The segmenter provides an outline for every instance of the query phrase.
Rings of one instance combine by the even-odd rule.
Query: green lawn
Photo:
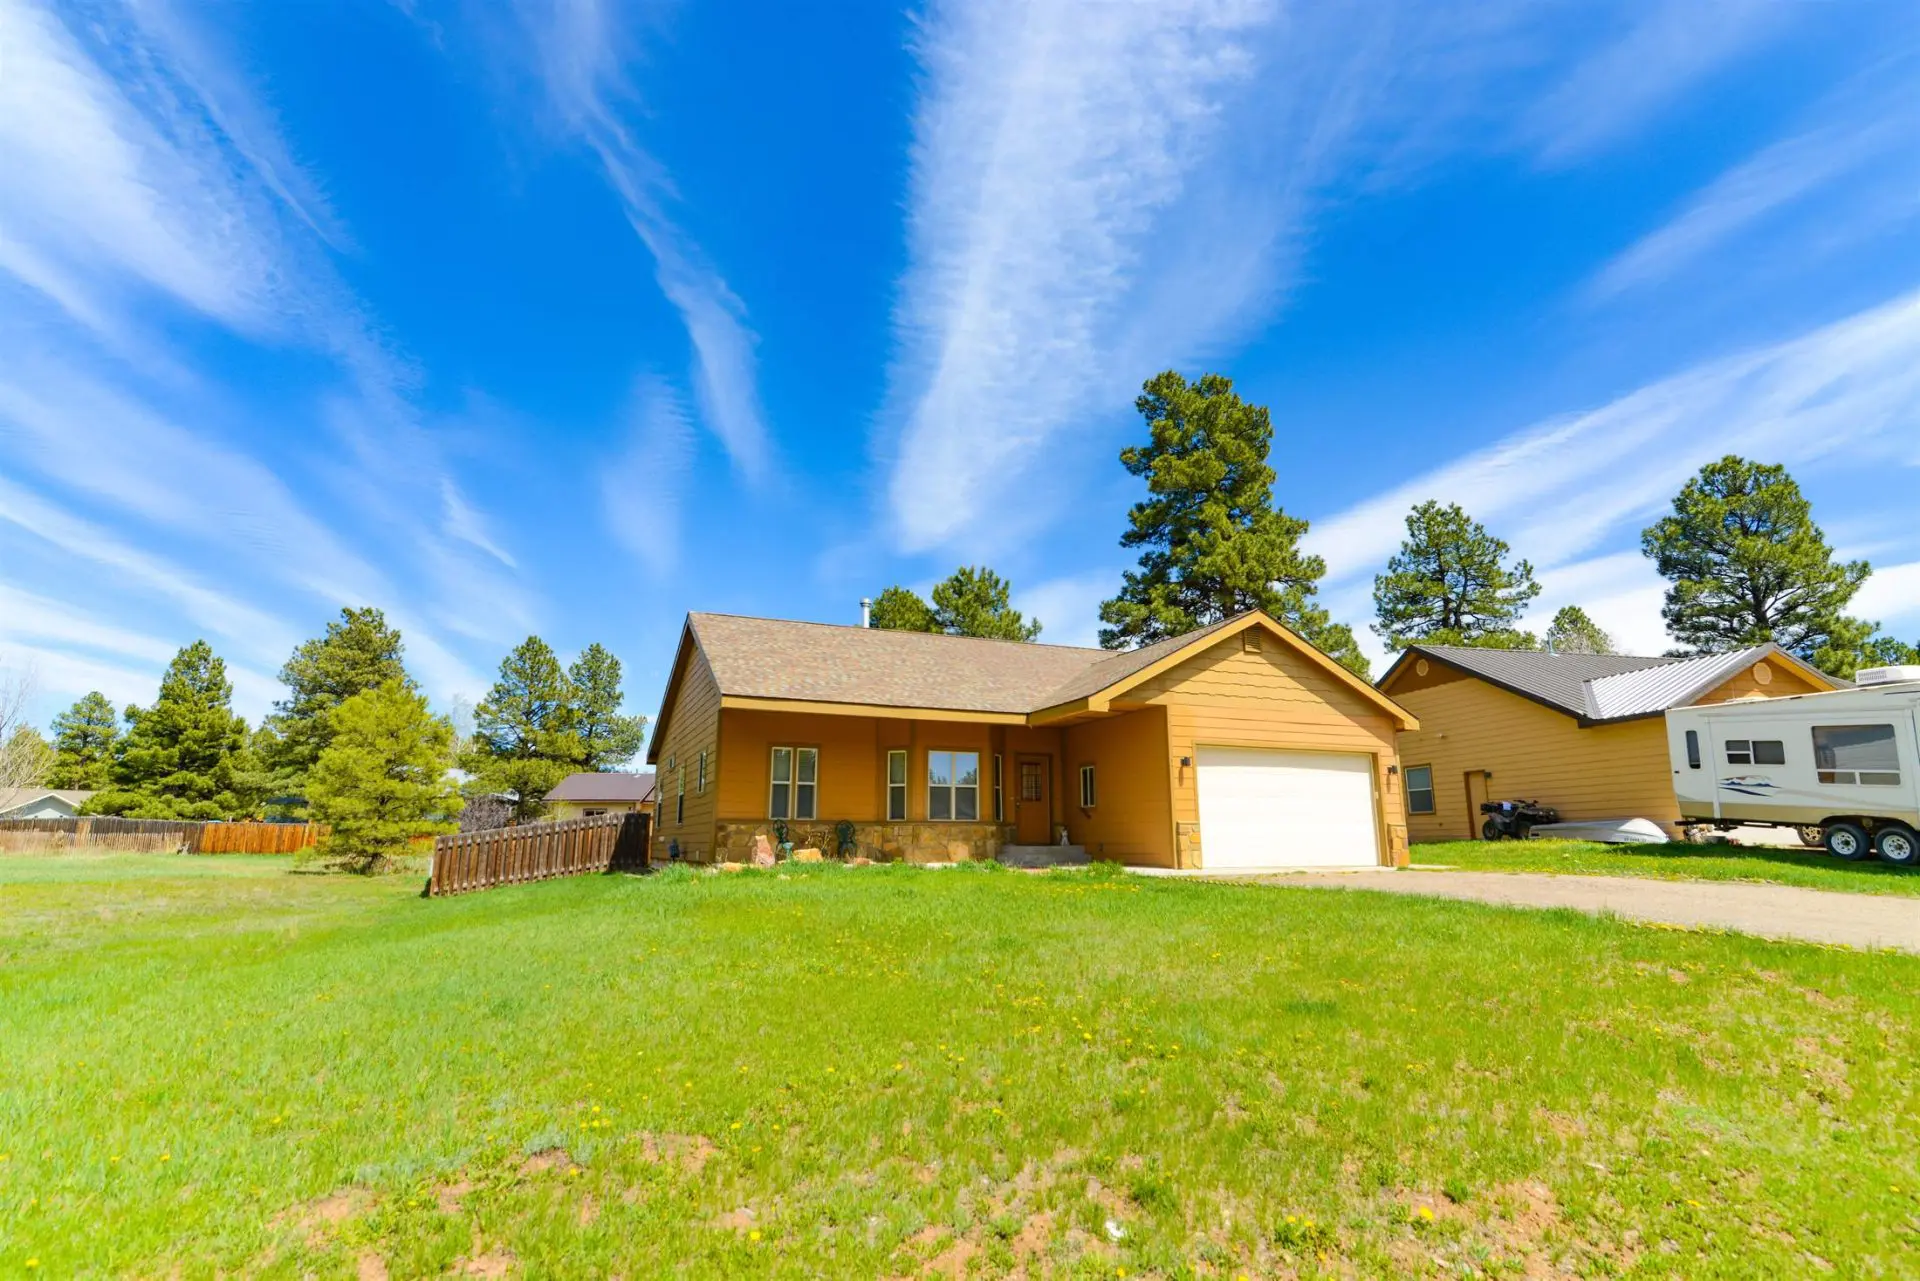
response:
[[[1920,961],[1398,896],[1068,873],[819,867],[765,873],[587,877],[429,902],[416,880],[294,876],[280,859],[65,856],[0,860],[0,1275],[256,1276],[917,1275],[1143,1276],[1448,1275],[1892,1276],[1920,1273]]]
[[[1841,891],[1920,896],[1920,870],[1896,868],[1871,859],[1848,863],[1816,849],[1677,844],[1611,846],[1596,843],[1539,839],[1524,841],[1461,841],[1413,845],[1410,855],[1414,864],[1437,864],[1466,870],[1547,872],[1685,879],[1757,881]]]

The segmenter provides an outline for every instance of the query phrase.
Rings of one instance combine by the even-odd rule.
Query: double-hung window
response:
[[[904,750],[892,750],[887,753],[887,817],[889,822],[904,822],[907,817],[908,783],[907,779],[908,753]]]
[[[973,822],[978,820],[979,756],[978,752],[930,751],[928,755],[928,819],[934,821],[956,821]]]
[[[684,812],[686,789],[686,769],[682,766],[677,772],[677,784],[675,818],[676,825],[684,823]]]
[[[1893,725],[1850,725],[1846,726],[1814,726],[1812,732],[1817,779],[1821,784],[1879,786],[1898,786],[1901,781],[1896,733]]]
[[[773,747],[771,758],[771,778],[769,816],[774,819],[813,820],[816,816],[817,776],[817,749],[798,747]]]
[[[696,794],[704,794],[707,784],[707,777],[708,753],[703,748],[698,755],[697,762]]]
[[[1406,801],[1409,814],[1431,815],[1436,811],[1431,766],[1415,766],[1406,768],[1405,775]]]
[[[1096,805],[1095,766],[1091,764],[1081,765],[1079,772],[1080,788],[1080,806],[1085,809],[1092,809]]]

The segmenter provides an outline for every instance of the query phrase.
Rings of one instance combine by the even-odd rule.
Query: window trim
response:
[[[1083,763],[1079,768],[1080,806],[1084,811],[1096,808],[1097,800],[1097,784],[1095,763]]]
[[[770,820],[792,822],[816,822],[819,812],[818,801],[820,775],[819,750],[818,745],[784,744],[771,744],[769,748],[769,781],[767,814]],[[773,788],[782,785],[777,778],[774,763],[782,751],[790,754],[789,777],[785,784],[789,789],[787,800],[787,814],[775,813]],[[804,783],[799,780],[799,762],[802,753],[813,756],[813,779]],[[799,790],[802,786],[808,789],[810,804],[806,815],[799,812]]]
[[[1437,794],[1433,780],[1433,767],[1429,764],[1406,766],[1403,771],[1403,787],[1408,815],[1431,816],[1437,814]],[[1423,771],[1428,779],[1424,788],[1415,788],[1412,777],[1416,771]],[[1413,797],[1416,792],[1422,792],[1428,797],[1426,808],[1415,808]]]
[[[928,822],[980,823],[980,789],[981,752],[976,748],[948,748],[930,747],[926,752],[925,786]],[[935,817],[933,799],[936,788],[933,778],[932,758],[937,754],[954,758],[972,756],[975,781],[972,785],[963,785],[957,781],[961,771],[955,761],[949,761],[951,781],[940,788],[948,793],[948,818]],[[973,819],[958,817],[958,795],[963,789],[973,792]]]
[[[684,824],[684,814],[686,790],[686,771],[684,767],[680,767],[677,772],[677,785],[675,822],[676,826]]]
[[[997,824],[1004,823],[1004,796],[1003,781],[1004,757],[1002,753],[996,752],[992,755],[993,765],[992,789],[993,793],[993,821]]]
[[[883,779],[886,795],[885,811],[888,822],[909,822],[910,773],[908,749],[887,749],[885,757],[885,773]],[[900,781],[896,784],[893,780],[893,764],[897,757],[900,763]],[[894,810],[894,801],[896,790],[899,798],[898,815]]]
[[[1689,729],[1684,732],[1688,766],[1691,770],[1698,770],[1702,768],[1702,757],[1699,731],[1695,729]]]

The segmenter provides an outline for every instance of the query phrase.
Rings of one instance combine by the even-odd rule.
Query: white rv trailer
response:
[[[1852,860],[1876,851],[1884,861],[1906,867],[1920,863],[1920,687],[1920,666],[1861,670],[1853,688],[1805,695],[1741,700],[1669,709],[1666,714],[1670,759],[1682,824],[1723,828],[1741,825],[1766,825],[1821,829],[1828,852]]]

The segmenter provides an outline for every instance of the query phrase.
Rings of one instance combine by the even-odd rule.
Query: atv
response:
[[[1484,840],[1495,841],[1502,839],[1527,839],[1535,825],[1556,823],[1560,821],[1557,811],[1532,800],[1508,800],[1481,803],[1480,811],[1487,816],[1481,827],[1481,835]]]

